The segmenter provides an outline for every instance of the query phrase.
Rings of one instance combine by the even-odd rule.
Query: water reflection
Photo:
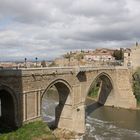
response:
[[[55,87],[50,88],[49,90],[44,96],[42,100],[42,117],[45,122],[47,122],[50,128],[54,128],[55,126],[55,117],[56,107],[58,106],[59,102],[59,96],[57,91]]]

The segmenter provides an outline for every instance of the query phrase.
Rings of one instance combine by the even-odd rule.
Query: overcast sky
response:
[[[64,53],[72,50],[91,49],[106,47],[110,48],[129,47],[135,44],[136,41],[139,41],[140,37],[140,0],[0,0],[0,60],[22,60],[26,57],[29,59],[34,59],[36,56],[40,59],[48,59],[58,57]]]

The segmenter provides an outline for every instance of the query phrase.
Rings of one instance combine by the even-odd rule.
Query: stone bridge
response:
[[[58,128],[63,128],[78,132],[79,133],[85,133],[85,101],[88,94],[97,79],[102,80],[102,88],[100,89],[100,93],[98,101],[99,102],[106,105],[111,106],[126,108],[136,108],[136,100],[134,96],[132,91],[131,78],[131,71],[124,67],[109,67],[99,67],[101,68],[93,67],[75,67],[53,68],[55,67],[49,68],[23,69],[1,69],[0,72],[0,122],[5,124],[16,128],[21,126],[25,123],[29,121],[33,121],[41,117],[41,108],[42,100],[44,96],[51,87],[54,86],[57,88],[59,95],[59,103],[56,109],[56,124]]]

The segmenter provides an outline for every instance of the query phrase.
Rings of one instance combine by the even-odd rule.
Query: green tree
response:
[[[133,91],[135,96],[137,100],[137,103],[140,104],[140,69],[139,67],[133,75]]]
[[[98,97],[99,90],[101,85],[101,80],[98,79],[94,84],[91,90],[89,91],[88,96],[95,99]]]
[[[79,61],[84,58],[84,57],[83,53],[81,53],[77,55],[76,58],[78,61]]]
[[[116,60],[123,60],[123,51],[120,47],[120,50],[115,50],[113,54],[113,56],[114,56]]]

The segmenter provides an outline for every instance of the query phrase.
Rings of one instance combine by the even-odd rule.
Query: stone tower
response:
[[[138,67],[140,67],[140,46],[137,42],[136,45],[131,48],[130,58],[131,64],[134,70]]]

